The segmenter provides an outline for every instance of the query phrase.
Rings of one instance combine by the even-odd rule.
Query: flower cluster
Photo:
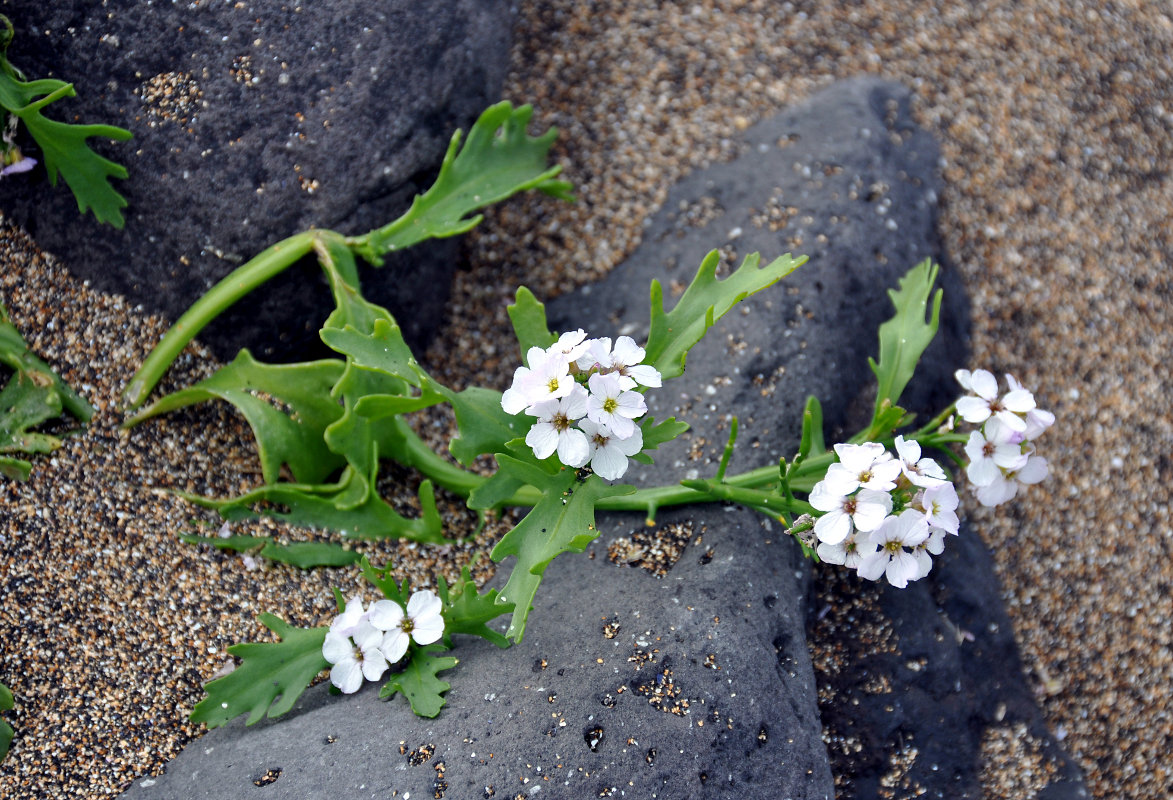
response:
[[[1033,395],[1012,376],[1005,375],[1009,391],[1000,395],[996,378],[987,370],[958,370],[955,374],[957,381],[970,394],[959,399],[956,404],[957,412],[965,421],[981,425],[980,429],[972,432],[964,449],[970,461],[966,468],[967,476],[976,488],[975,494],[982,505],[990,507],[999,505],[1015,497],[1020,484],[1036,484],[1048,475],[1048,466],[1045,458],[1035,455],[1032,442],[1053,424],[1055,418],[1051,413],[1037,408]]]
[[[839,461],[829,467],[824,479],[814,486],[809,498],[811,506],[824,513],[815,520],[814,531],[818,540],[817,553],[822,561],[843,565],[874,581],[883,576],[898,589],[929,574],[932,564],[931,556],[943,552],[945,534],[957,535],[959,528],[957,493],[938,463],[929,457],[922,457],[919,443],[895,437],[896,458],[881,443],[837,444],[834,449]]]
[[[322,647],[323,656],[331,665],[330,682],[344,693],[353,693],[361,687],[363,680],[378,681],[390,666],[399,661],[406,653],[411,639],[419,645],[433,644],[442,637],[444,630],[441,599],[430,590],[414,592],[408,601],[406,610],[397,602],[385,599],[374,602],[369,609],[364,609],[361,597],[355,596],[348,601],[344,610],[332,622]]]
[[[600,476],[609,480],[619,479],[627,471],[628,459],[643,449],[642,431],[635,421],[647,412],[644,397],[636,387],[661,387],[661,375],[654,367],[642,363],[646,353],[628,336],[620,336],[613,344],[610,338],[587,339],[583,329],[565,333],[550,348],[531,347],[526,356],[527,366],[517,367],[511,387],[502,395],[501,406],[509,415],[523,412],[537,419],[524,440],[542,460],[556,453],[560,463],[577,469],[588,465]]]

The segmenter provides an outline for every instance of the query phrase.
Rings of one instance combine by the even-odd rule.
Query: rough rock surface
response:
[[[654,532],[629,515],[600,515],[601,536],[584,555],[566,554],[551,564],[523,644],[502,653],[481,642],[461,647],[447,707],[436,720],[415,719],[402,702],[379,704],[373,687],[354,697],[328,701],[324,687],[312,689],[288,718],[246,729],[240,721],[204,736],[170,765],[165,776],[136,782],[127,797],[236,797],[252,782],[272,781],[274,797],[312,797],[325,790],[359,796],[430,792],[435,796],[515,796],[541,786],[555,796],[815,798],[835,796],[840,783],[863,798],[907,786],[933,797],[973,796],[985,734],[996,725],[1025,724],[1038,738],[1038,767],[1062,772],[1047,797],[1078,797],[1083,788],[1077,771],[1047,736],[1023,681],[986,551],[970,532],[929,579],[903,593],[842,576],[844,613],[852,590],[876,597],[891,630],[881,649],[868,629],[810,604],[809,569],[777,524],[740,509],[707,506],[661,511]],[[748,131],[744,155],[683,180],[646,232],[643,245],[605,281],[550,306],[553,327],[645,335],[647,281],[685,284],[708,248],[722,247],[727,268],[751,251],[808,253],[812,260],[795,276],[724,318],[690,356],[684,379],[648,396],[653,415],[685,418],[694,431],[661,453],[655,468],[632,467],[635,483],[712,475],[728,435],[728,413],[736,408],[742,427],[731,473],[795,450],[803,401],[809,392],[822,398],[830,442],[868,417],[872,392],[865,358],[874,351],[876,327],[892,313],[883,290],[924,257],[944,260],[934,231],[937,147],[909,121],[906,91],[890,83],[863,78],[836,85],[806,103]],[[947,291],[946,323],[908,395],[910,408],[927,410],[952,400],[951,372],[965,358],[964,297],[946,264],[940,277]],[[890,765],[828,756],[824,735],[839,736],[844,725],[862,745],[900,735],[922,747],[894,777]],[[828,682],[832,704],[817,704],[804,625],[810,619],[816,657],[831,649],[841,683]],[[870,691],[863,674],[889,676],[887,691]],[[823,621],[838,622],[834,641],[818,639]]]
[[[238,3],[94,3],[83,0],[24,4],[1,0],[0,8],[17,26],[9,58],[31,77],[54,77],[75,83],[78,97],[55,102],[45,114],[55,119],[111,124],[132,130],[135,139],[120,144],[91,139],[99,153],[127,166],[130,178],[113,183],[129,202],[122,231],[78,215],[74,197],[63,184],[51,189],[42,169],[28,180],[5,180],[0,208],[80,277],[174,319],[219,278],[271,244],[315,225],[357,235],[396,218],[430,182],[454,130],[467,127],[484,107],[498,99],[507,66],[512,18],[508,4],[475,0],[447,0],[428,4],[347,0],[299,4],[260,0]],[[208,328],[201,338],[227,360],[246,344],[259,355],[295,355],[315,346],[328,294],[316,263],[306,260]],[[408,321],[408,338],[421,344],[438,323],[459,252],[453,240],[422,246],[364,274],[366,292]]]

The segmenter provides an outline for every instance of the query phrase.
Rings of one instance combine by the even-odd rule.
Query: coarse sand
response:
[[[916,118],[942,143],[941,233],[972,297],[973,361],[970,366],[1015,374],[1059,420],[1040,444],[1053,475],[996,514],[967,501],[966,513],[993,550],[1028,672],[1053,731],[1082,766],[1096,798],[1166,798],[1172,795],[1170,689],[1173,684],[1173,565],[1169,521],[1173,421],[1166,396],[1171,382],[1170,263],[1173,252],[1173,11],[1168,4],[1135,2],[746,2],[662,4],[632,1],[522,3],[506,98],[536,106],[536,124],[563,130],[556,153],[581,198],[575,206],[533,196],[495,209],[470,241],[470,268],[458,275],[448,326],[426,359],[438,376],[460,387],[476,381],[501,387],[514,359],[503,308],[522,281],[543,297],[598,278],[636,246],[645,220],[683,173],[734,154],[739,131],[838,78],[871,72],[911,87]],[[160,489],[228,494],[259,481],[246,425],[226,409],[208,405],[122,432],[117,396],[167,323],[75,281],[16,229],[0,227],[0,297],[35,349],[99,409],[92,426],[50,457],[38,457],[30,482],[0,482],[0,677],[17,695],[14,748],[0,768],[0,796],[13,799],[111,796],[139,776],[157,773],[200,730],[184,719],[234,642],[262,636],[255,614],[271,610],[297,625],[320,624],[332,611],[330,587],[355,588],[357,570],[301,571],[183,545],[174,535],[217,520]],[[1032,798],[1041,786],[1032,743],[1011,728],[989,732],[984,775],[988,797]],[[501,524],[468,543],[435,548],[383,543],[368,550],[420,586],[492,546]],[[184,386],[214,368],[206,352],[191,348],[163,387]],[[416,477],[395,472],[385,488],[404,509],[413,505]],[[444,503],[453,530],[472,532],[475,521],[459,503]],[[234,524],[233,532],[304,536],[274,523]],[[441,437],[443,419],[427,427]]]

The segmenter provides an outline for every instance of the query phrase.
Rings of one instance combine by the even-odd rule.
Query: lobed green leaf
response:
[[[544,349],[557,342],[557,336],[549,330],[544,306],[527,287],[522,286],[517,289],[515,302],[506,308],[519,344],[521,359],[523,363],[530,348],[535,347]]]
[[[280,638],[279,642],[237,644],[228,648],[229,653],[240,658],[242,662],[228,676],[209,682],[205,687],[207,697],[194,707],[190,717],[191,721],[206,723],[209,728],[215,728],[245,713],[249,715],[245,725],[251,725],[266,716],[273,718],[289,711],[314,678],[330,666],[322,654],[327,628],[298,629],[271,614],[261,613],[257,619]]]
[[[445,649],[437,644],[421,648],[413,647],[411,659],[402,671],[392,675],[391,679],[380,690],[379,697],[383,699],[390,698],[399,691],[407,698],[414,713],[418,716],[429,718],[437,716],[446,702],[443,696],[450,688],[450,684],[436,677],[439,672],[453,668],[459,661],[454,657],[433,655]]]
[[[462,569],[461,577],[451,591],[443,577],[439,577],[439,595],[444,604],[444,643],[450,646],[452,634],[466,634],[480,636],[502,648],[510,646],[508,639],[487,626],[488,622],[514,610],[514,604],[501,601],[497,590],[492,588],[481,595],[471,577],[469,568],[466,564]]]
[[[913,375],[920,358],[937,333],[943,290],[938,289],[934,295],[931,312],[926,322],[926,314],[928,301],[938,273],[938,266],[926,259],[908,272],[899,282],[899,290],[887,291],[897,313],[879,327],[879,362],[869,358],[869,364],[878,379],[877,396],[872,428],[876,428],[882,414],[889,420],[897,418],[889,409],[897,406],[904,389]]]
[[[671,312],[665,312],[661,284],[654,280],[651,287],[651,319],[645,361],[655,367],[666,381],[683,373],[688,352],[704,335],[711,326],[741,300],[776,283],[806,261],[805,257],[793,258],[786,254],[759,268],[760,256],[756,253],[746,256],[739,268],[725,279],[717,279],[716,271],[720,258],[717,251],[712,251],[703,260],[692,282]]]

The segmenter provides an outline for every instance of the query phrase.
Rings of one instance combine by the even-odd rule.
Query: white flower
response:
[[[939,485],[947,481],[944,471],[934,459],[927,457],[922,458],[920,444],[914,440],[905,441],[902,436],[897,436],[894,443],[899,459],[901,470],[910,483],[916,486],[924,488]]]
[[[939,555],[944,551],[944,531],[930,527],[928,537],[913,549],[913,556],[916,560],[917,566],[917,572],[910,580],[918,580],[928,575],[931,570],[933,562],[930,554]]]
[[[587,391],[577,384],[565,398],[546,401],[534,405],[529,411],[539,418],[527,434],[525,440],[539,459],[545,459],[556,451],[560,462],[567,466],[578,468],[584,465],[591,456],[586,436],[582,431],[572,426],[573,422],[584,417],[587,412]]]
[[[1035,408],[1027,412],[1025,416],[1026,428],[1022,433],[1025,440],[1034,440],[1055,422],[1055,417],[1051,412]],[[1026,390],[1011,374],[1005,374],[1007,382],[1011,390]]]
[[[817,547],[818,556],[823,562],[843,565],[850,569],[857,569],[860,563],[867,557],[875,554],[878,550],[878,546],[870,541],[869,535],[858,531],[852,531],[847,537],[837,544],[819,543]]]
[[[642,348],[638,347],[633,339],[627,336],[619,336],[610,355],[610,369],[642,386],[657,388],[662,386],[662,376],[653,366],[641,364],[647,352]]]
[[[912,551],[929,537],[928,525],[922,514],[914,509],[907,509],[898,516],[888,517],[879,528],[871,533],[870,540],[880,547],[876,554],[864,557],[857,570],[862,577],[874,581],[885,575],[891,585],[897,588],[905,588],[909,580],[916,580],[921,569],[917,558]]]
[[[408,601],[406,615],[399,603],[389,600],[380,600],[373,604],[368,614],[371,624],[378,629],[387,632],[381,643],[381,651],[390,663],[397,663],[407,651],[411,639],[420,645],[432,644],[443,636],[444,622],[442,615],[443,603],[431,590],[421,590],[412,594]]]
[[[889,493],[865,489],[852,496],[843,496],[825,486],[826,481],[822,481],[814,487],[809,498],[811,505],[825,513],[815,520],[815,534],[821,542],[831,545],[839,544],[851,535],[853,529],[867,533],[879,527],[892,508],[892,499]]]
[[[527,354],[527,362],[530,367],[521,366],[516,369],[511,387],[503,393],[501,403],[507,414],[516,414],[528,409],[540,402],[563,397],[570,393],[576,384],[569,374],[569,362],[538,347],[532,347]]]
[[[980,424],[993,416],[1011,429],[1020,432],[1026,429],[1025,415],[1035,407],[1035,400],[1030,392],[1022,388],[1013,388],[1003,396],[999,398],[997,381],[993,374],[985,370],[976,370],[968,375],[968,389],[975,394],[960,398],[956,404],[957,412],[968,422]],[[965,386],[967,381],[958,380]]]
[[[615,437],[625,439],[631,436],[636,428],[633,420],[646,413],[646,404],[643,395],[637,392],[624,390],[620,383],[620,377],[615,374],[592,374],[588,380],[590,394],[587,399],[587,418],[597,424],[608,427]]]
[[[882,444],[868,442],[863,444],[835,444],[834,449],[838,458],[838,463],[830,465],[824,479],[828,491],[846,496],[860,487],[877,491],[886,492],[895,488],[897,478],[901,471],[901,462],[892,460]]]
[[[351,636],[366,613],[360,595],[355,595],[347,602],[343,612],[334,618],[329,629],[331,633],[336,633],[346,637]]]
[[[602,337],[587,341],[587,350],[577,359],[576,366],[584,373],[593,370],[604,372],[611,368],[611,337]]]
[[[1046,478],[1049,473],[1049,469],[1046,459],[1040,456],[1028,455],[1021,468],[1002,471],[988,484],[977,486],[975,493],[980,503],[987,507],[994,507],[1015,498],[1020,484],[1035,484]]]
[[[636,426],[631,436],[624,438],[617,437],[607,426],[596,423],[588,418],[580,421],[579,425],[586,434],[591,453],[589,463],[595,473],[607,480],[618,480],[628,469],[628,458],[639,453],[643,447],[642,429]]]
[[[955,535],[959,533],[959,518],[956,512],[959,502],[955,487],[950,482],[944,482],[938,485],[924,490],[920,497],[920,507],[923,511],[925,518],[931,529],[943,531]]]
[[[551,358],[556,357],[565,361],[568,365],[578,359],[588,350],[591,342],[584,341],[586,334],[581,328],[574,331],[563,332],[555,344],[545,350],[546,356]]]
[[[999,417],[987,421],[981,431],[973,431],[964,449],[971,461],[966,468],[967,477],[976,486],[986,486],[991,484],[1002,475],[1002,471],[1018,469],[1025,465],[1027,457],[1022,451],[1021,434],[1001,423]]]
[[[349,637],[334,629],[327,633],[322,650],[324,658],[331,664],[330,679],[332,684],[345,693],[353,693],[361,687],[364,678],[373,681],[379,680],[388,667],[388,663],[380,649],[384,639],[383,632],[374,627],[368,619],[360,619]]]

